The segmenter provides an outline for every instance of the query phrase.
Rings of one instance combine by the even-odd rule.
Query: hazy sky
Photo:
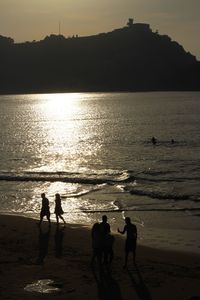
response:
[[[153,31],[158,30],[160,34],[166,34],[181,44],[185,49],[193,54],[200,60],[200,0],[0,0],[0,35],[12,37],[16,42],[38,40],[43,39],[46,35],[50,35],[51,33],[58,34],[59,30],[59,20],[61,24],[61,32],[65,37],[77,34],[80,36],[90,35],[102,32],[107,32],[124,26],[130,17],[134,18],[135,22],[142,22],[149,23]]]

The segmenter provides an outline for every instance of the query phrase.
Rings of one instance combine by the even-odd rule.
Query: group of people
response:
[[[96,258],[99,264],[101,264],[103,259],[103,261],[106,265],[108,262],[111,263],[113,258],[113,248],[114,238],[112,234],[111,236],[111,232],[109,223],[107,223],[107,216],[105,215],[101,217],[103,218],[101,223],[95,223],[92,228],[92,246],[93,252],[92,259],[91,263],[93,264]]]
[[[110,226],[107,220],[107,216],[103,214],[102,218],[102,222],[94,224],[92,228],[92,247],[93,251],[91,264],[93,264],[96,259],[100,266],[102,263],[106,264],[111,263],[113,259],[113,251],[114,237],[111,233]],[[135,263],[136,253],[137,232],[137,228],[135,224],[131,223],[131,219],[127,216],[125,219],[125,225],[122,231],[118,227],[118,231],[121,235],[126,233],[125,252],[125,262],[124,267],[128,266],[127,265],[129,252],[133,254],[133,263]],[[51,225],[50,214],[49,201],[44,192],[41,195],[42,201],[42,205],[40,213],[40,217],[39,226],[40,226],[42,222],[44,217],[46,216],[50,227]],[[59,223],[59,219],[63,220],[64,225],[66,223],[62,215],[64,214],[61,203],[61,198],[59,193],[55,193],[55,208],[54,212],[56,216],[57,226]]]
[[[42,222],[44,217],[46,216],[49,223],[49,226],[51,226],[50,215],[51,214],[50,212],[49,201],[45,194],[46,193],[42,193],[41,195],[42,201],[42,205],[40,213],[40,217],[39,226],[40,226]],[[64,212],[62,208],[61,202],[61,198],[59,193],[56,193],[55,196],[55,208],[54,212],[56,216],[57,226],[59,223],[59,218],[63,221],[64,225],[66,223],[62,215],[64,214]]]
[[[102,218],[102,222],[100,223],[95,223],[92,228],[92,244],[93,252],[92,259],[91,263],[93,264],[96,258],[100,266],[103,263],[107,264],[112,262],[113,258],[113,251],[114,237],[111,233],[110,226],[108,222],[107,221],[107,216],[103,214]],[[137,228],[135,224],[131,223],[131,219],[127,216],[125,219],[125,225],[122,231],[118,227],[118,231],[121,235],[126,233],[125,252],[125,258],[124,269],[127,265],[129,253],[132,253],[133,259],[133,263],[135,263],[136,255],[137,230]]]

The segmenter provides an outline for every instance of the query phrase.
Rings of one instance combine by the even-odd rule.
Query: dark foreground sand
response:
[[[162,251],[139,246],[137,249],[137,267],[132,265],[130,260],[129,267],[125,270],[122,268],[123,264],[123,254],[124,240],[118,235],[115,236],[115,257],[112,265],[110,269],[103,267],[101,271],[96,265],[92,270],[90,265],[91,253],[91,246],[90,231],[80,226],[67,225],[64,229],[62,225],[57,231],[54,223],[49,232],[47,222],[42,224],[42,231],[40,232],[36,220],[27,219],[22,217],[8,216],[0,215],[0,299],[27,299],[63,299],[67,300],[76,299],[83,300],[87,299],[97,300],[95,299],[135,300],[139,299],[144,300],[161,300],[165,299],[178,300],[200,299],[200,257],[197,255],[188,255],[179,253]],[[31,292],[24,290],[26,285],[36,282],[41,279],[50,279],[54,280],[55,286],[60,288],[59,292],[47,293],[43,293]]]

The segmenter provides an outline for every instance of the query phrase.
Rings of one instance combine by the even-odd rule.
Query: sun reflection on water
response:
[[[37,95],[36,101],[38,101],[39,111],[38,119],[40,117],[40,134],[44,143],[39,151],[41,151],[41,156],[43,160],[40,170],[50,169],[53,171],[61,171],[67,169],[74,170],[78,170],[82,160],[87,164],[87,155],[90,156],[95,153],[95,147],[92,154],[90,143],[86,143],[91,137],[92,131],[90,126],[87,121],[83,117],[87,111],[88,106],[84,100],[83,94],[75,93],[64,93],[62,94],[51,94]],[[87,99],[92,96],[87,95]],[[85,156],[81,155],[84,151]]]
[[[81,99],[81,94],[75,93],[60,93],[58,94],[50,94],[40,95],[39,99],[41,100],[45,100],[43,103],[43,109],[44,113],[46,112],[50,118],[54,118],[54,117],[58,120],[64,119],[67,117],[73,117],[73,116],[77,111],[79,107],[79,104],[82,98]]]
[[[30,116],[34,116],[32,124],[33,128],[32,147],[33,162],[28,171],[37,174],[53,178],[59,176],[59,172],[63,174],[67,177],[72,177],[89,178],[94,167],[93,163],[95,159],[101,166],[101,158],[99,154],[102,146],[101,131],[101,126],[97,126],[97,120],[99,108],[94,101],[87,101],[96,98],[95,94],[69,93],[57,94],[47,94],[29,95],[27,103],[31,103],[30,107],[32,110]],[[94,188],[87,185],[64,182],[51,182],[45,181],[34,186],[31,199],[26,203],[25,197],[23,203],[26,208],[27,212],[39,216],[41,205],[41,200],[40,196],[42,192],[45,192],[50,202],[51,217],[55,221],[54,208],[55,204],[54,202],[56,192],[61,194],[63,210],[64,210],[67,222],[74,223],[81,219],[88,223],[90,219],[89,215],[83,211],[89,205],[88,200],[84,200],[81,196]],[[90,204],[90,208],[94,205]],[[35,160],[38,163],[34,164]]]

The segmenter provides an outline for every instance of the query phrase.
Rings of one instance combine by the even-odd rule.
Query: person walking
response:
[[[56,193],[55,196],[55,210],[57,225],[59,224],[59,218],[62,219],[64,224],[66,224],[66,223],[62,215],[64,214],[64,212],[62,208],[61,202],[61,198],[59,193]]]
[[[40,226],[43,220],[44,216],[46,216],[49,223],[49,227],[51,225],[50,216],[49,202],[48,197],[47,199],[45,193],[42,193],[41,195],[42,201],[42,205],[40,213],[40,217],[39,226]]]
[[[125,220],[126,226],[125,224],[124,228],[122,232],[118,227],[118,232],[122,234],[123,234],[126,232],[127,235],[125,245],[125,261],[124,268],[126,268],[128,260],[128,256],[131,251],[133,255],[133,262],[135,265],[136,253],[137,233],[137,228],[135,224],[131,223],[131,219],[128,217],[126,217]]]

